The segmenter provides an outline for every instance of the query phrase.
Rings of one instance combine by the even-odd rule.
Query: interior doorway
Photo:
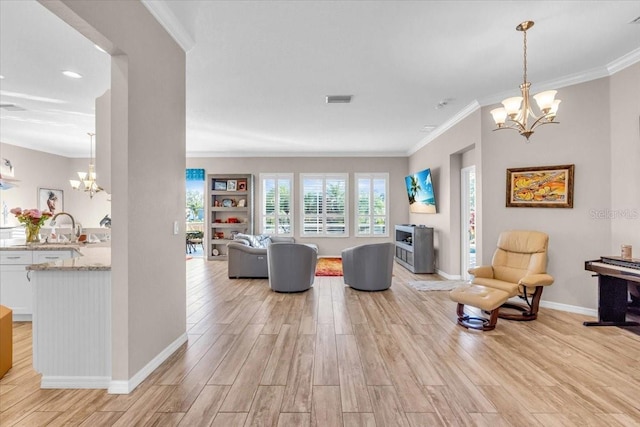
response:
[[[461,263],[462,269],[461,276],[467,281],[470,277],[468,270],[476,266],[476,179],[475,166],[471,166],[461,169]]]
[[[205,169],[186,169],[186,204],[185,209],[186,251],[189,256],[204,257],[204,218],[205,173]]]

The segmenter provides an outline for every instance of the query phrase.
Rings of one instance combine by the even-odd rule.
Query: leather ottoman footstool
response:
[[[12,355],[13,351],[12,338],[12,310],[7,307],[0,305],[0,377],[1,379],[12,366]]]
[[[471,285],[452,290],[450,293],[450,298],[457,303],[458,324],[466,328],[470,328],[482,330],[494,330],[498,317],[499,307],[509,299],[509,293],[498,289],[477,285]],[[489,319],[481,317],[474,317],[469,315],[464,312],[464,305],[476,307],[484,311],[489,313]]]

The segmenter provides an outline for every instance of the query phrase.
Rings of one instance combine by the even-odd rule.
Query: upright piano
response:
[[[585,261],[585,270],[595,272],[598,278],[599,294],[599,301],[598,312],[599,318],[597,322],[584,322],[584,326],[640,326],[638,322],[627,321],[626,317],[628,306],[628,286],[632,284],[636,284],[640,287],[640,259],[624,259],[620,257],[612,256],[603,256],[599,260]]]

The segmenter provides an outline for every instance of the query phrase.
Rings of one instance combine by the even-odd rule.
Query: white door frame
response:
[[[470,246],[468,236],[468,227],[470,219],[469,194],[469,185],[468,187],[470,173],[475,174],[475,165],[461,168],[461,192],[461,204],[460,202],[461,214],[460,216],[461,220],[461,247],[461,277],[465,280],[471,279],[468,270],[470,267]]]

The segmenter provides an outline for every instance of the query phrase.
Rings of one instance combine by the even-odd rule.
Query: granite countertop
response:
[[[0,251],[48,251],[71,250],[77,250],[84,245],[80,243],[45,243],[25,244],[24,239],[4,239],[0,240]]]
[[[76,252],[75,257],[63,260],[26,266],[26,270],[37,271],[100,271],[111,270],[111,251],[110,242],[93,243],[89,244],[81,243],[47,243],[25,244],[23,239],[5,239],[0,241],[0,251],[72,251]]]
[[[36,271],[111,271],[111,248],[102,246],[82,246],[75,250],[80,254],[76,257],[47,263],[30,265],[26,267],[27,270]],[[66,245],[68,248],[70,245]]]

